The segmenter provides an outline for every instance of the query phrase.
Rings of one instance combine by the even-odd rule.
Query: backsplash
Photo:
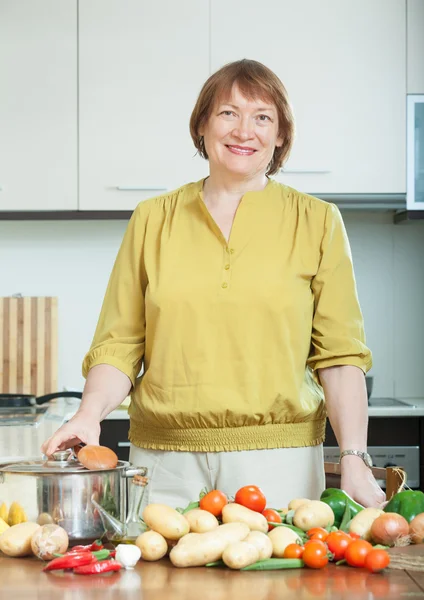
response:
[[[23,221],[16,222],[0,221],[0,297],[19,293],[25,296],[58,296],[59,303],[59,389],[68,388],[81,389],[84,383],[81,373],[81,361],[91,342],[111,268],[126,227],[127,221]],[[351,243],[360,300],[365,320],[367,341],[374,354],[374,385],[373,396],[378,397],[424,397],[424,371],[422,355],[424,332],[424,222],[412,222],[394,225],[391,213],[345,212],[343,216]]]

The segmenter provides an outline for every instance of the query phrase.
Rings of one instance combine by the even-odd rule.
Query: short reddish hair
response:
[[[294,140],[294,118],[285,87],[276,74],[263,64],[254,60],[244,59],[227,64],[209,77],[202,88],[190,118],[190,131],[195,147],[203,158],[208,159],[203,140],[199,133],[199,129],[207,122],[212,112],[214,106],[221,98],[230,96],[233,85],[237,84],[242,94],[249,99],[259,98],[272,103],[276,107],[278,118],[278,135],[283,141],[282,147],[276,147],[266,175],[272,175],[277,173],[288,157]]]

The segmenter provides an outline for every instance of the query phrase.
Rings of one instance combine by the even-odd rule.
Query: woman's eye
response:
[[[264,121],[271,121],[270,117],[268,115],[262,114],[258,116],[259,120]]]
[[[229,116],[234,115],[233,111],[229,110],[225,110],[220,113],[226,116]]]

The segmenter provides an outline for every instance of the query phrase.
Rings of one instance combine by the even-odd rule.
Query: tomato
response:
[[[338,561],[344,559],[346,550],[349,545],[354,542],[349,535],[341,531],[334,531],[329,534],[326,540],[327,547],[334,556],[333,560]]]
[[[200,504],[200,509],[205,510],[211,513],[217,517],[221,515],[223,507],[228,503],[227,496],[222,492],[218,490],[212,490],[200,499],[199,506]]]
[[[351,538],[355,540],[360,539],[361,536],[359,534],[352,532],[348,534]]]
[[[327,547],[326,543],[321,541],[322,540],[313,540],[311,539],[307,541],[302,545],[306,548],[308,545],[313,544],[321,545],[327,551],[328,548]]]
[[[283,558],[301,558],[304,552],[304,548],[300,545],[299,544],[291,543],[286,547],[284,551]]]
[[[316,527],[311,529],[306,533],[309,539],[319,540],[325,542],[329,534],[329,532],[323,528],[319,527]]]
[[[260,488],[251,484],[250,486],[244,486],[238,490],[235,496],[235,502],[244,506],[254,511],[262,513],[266,506],[266,500],[265,496]]]
[[[366,569],[374,573],[381,571],[389,565],[390,561],[390,557],[388,553],[384,550],[380,549],[372,549],[366,556],[364,565]]]
[[[311,540],[305,544],[304,551],[302,556],[302,560],[304,561],[305,565],[311,568],[319,569],[325,567],[328,563],[327,548],[323,542]]]
[[[345,554],[345,558],[347,562],[350,566],[359,567],[363,567],[364,565],[367,554],[372,550],[372,545],[368,542],[364,540],[358,539],[350,543],[347,548]]]
[[[263,517],[264,515],[266,519],[269,522],[277,523],[281,523],[282,521],[281,517],[278,513],[278,512],[272,509],[265,509],[262,513]],[[273,525],[269,525],[268,530],[269,531],[275,527]]]

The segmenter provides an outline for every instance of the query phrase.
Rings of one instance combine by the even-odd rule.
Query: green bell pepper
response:
[[[424,493],[420,491],[407,490],[398,493],[394,495],[384,509],[385,512],[390,512],[399,514],[405,518],[409,522],[416,516],[421,513],[424,513]]]
[[[329,505],[333,510],[335,517],[334,525],[338,528],[342,521],[346,508],[346,504],[349,504],[351,519],[365,507],[355,502],[348,494],[346,494],[343,490],[334,488],[327,488],[322,494],[320,498],[321,501]]]

